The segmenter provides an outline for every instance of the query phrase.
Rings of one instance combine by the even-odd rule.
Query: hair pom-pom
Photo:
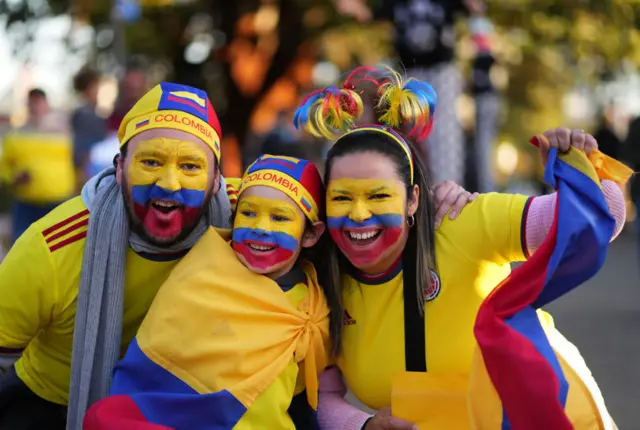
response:
[[[406,80],[396,71],[389,69],[383,72],[378,92],[379,96],[376,108],[383,112],[378,121],[392,128],[397,129],[408,126],[411,130],[407,133],[421,140],[427,137],[431,131],[437,100],[436,92],[428,83],[411,78]]]
[[[361,115],[363,111],[363,103],[360,95],[351,88],[341,88],[330,86],[323,90],[316,91],[308,95],[302,102],[294,114],[294,124],[297,129],[303,129],[316,137],[330,139],[354,126],[356,121]]]

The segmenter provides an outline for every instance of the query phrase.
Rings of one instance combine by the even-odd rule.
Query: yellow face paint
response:
[[[298,255],[301,247],[300,243],[306,221],[300,210],[292,203],[277,199],[271,199],[254,196],[241,196],[236,212],[232,238],[234,251],[242,257],[250,269],[259,273],[269,273],[285,265]]]
[[[327,188],[326,210],[329,231],[334,241],[355,267],[366,267],[372,264],[397,246],[404,231],[405,207],[406,194],[400,182],[371,179],[339,179],[330,182]]]
[[[135,217],[134,224],[142,225],[147,235],[159,242],[168,243],[177,238],[198,222],[207,194],[207,187],[209,183],[209,164],[206,149],[194,142],[163,138],[153,138],[139,143],[133,147],[128,167],[126,180]]]
[[[129,166],[129,183],[133,186],[143,186],[153,184],[168,191],[174,192],[182,188],[205,191],[208,183],[208,162],[206,150],[193,142],[162,138],[156,138],[139,142],[131,155],[131,162]]]
[[[405,193],[401,185],[396,182],[372,179],[338,179],[330,182],[327,191],[327,216],[331,219],[346,217],[357,223],[361,223],[373,216],[403,216]],[[331,220],[328,227],[331,228]]]

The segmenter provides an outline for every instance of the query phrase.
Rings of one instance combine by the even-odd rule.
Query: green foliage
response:
[[[592,86],[616,71],[626,62],[638,68],[640,64],[640,0],[489,0],[489,14],[496,28],[496,49],[497,57],[508,73],[509,79],[505,92],[508,109],[503,128],[504,135],[514,141],[522,142],[523,138],[545,129],[564,124],[563,97],[574,85]],[[592,124],[580,124],[586,128]]]

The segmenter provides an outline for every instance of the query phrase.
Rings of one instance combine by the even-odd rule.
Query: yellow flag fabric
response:
[[[329,363],[329,310],[312,265],[306,262],[300,262],[307,278],[308,296],[295,308],[277,283],[267,277],[253,273],[241,263],[227,242],[228,234],[211,228],[175,268],[160,290],[127,353],[116,369],[110,397],[101,406],[103,411],[129,411],[133,403],[142,414],[145,422],[177,429],[206,428],[255,428],[256,423],[245,423],[246,419],[261,420],[255,414],[244,414],[291,363],[298,363],[305,378],[308,401],[317,410],[318,375]],[[286,408],[282,411],[266,410],[268,414],[287,413]],[[289,405],[290,398],[272,402]],[[282,391],[271,391],[266,395],[283,395]],[[111,415],[107,419],[112,422],[122,417]]]

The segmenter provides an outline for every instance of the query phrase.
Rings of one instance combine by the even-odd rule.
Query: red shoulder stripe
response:
[[[89,214],[89,210],[86,209],[56,224],[46,229],[42,232],[43,236],[47,236],[53,232],[71,223],[76,220]]]
[[[86,218],[75,224],[52,235],[46,239],[46,242],[49,243],[71,232],[80,228],[88,225],[89,220],[90,219]]]
[[[78,241],[86,237],[87,235],[87,231],[83,231],[83,232],[77,234],[59,242],[49,247],[50,251],[53,252],[66,246],[70,244]]]

